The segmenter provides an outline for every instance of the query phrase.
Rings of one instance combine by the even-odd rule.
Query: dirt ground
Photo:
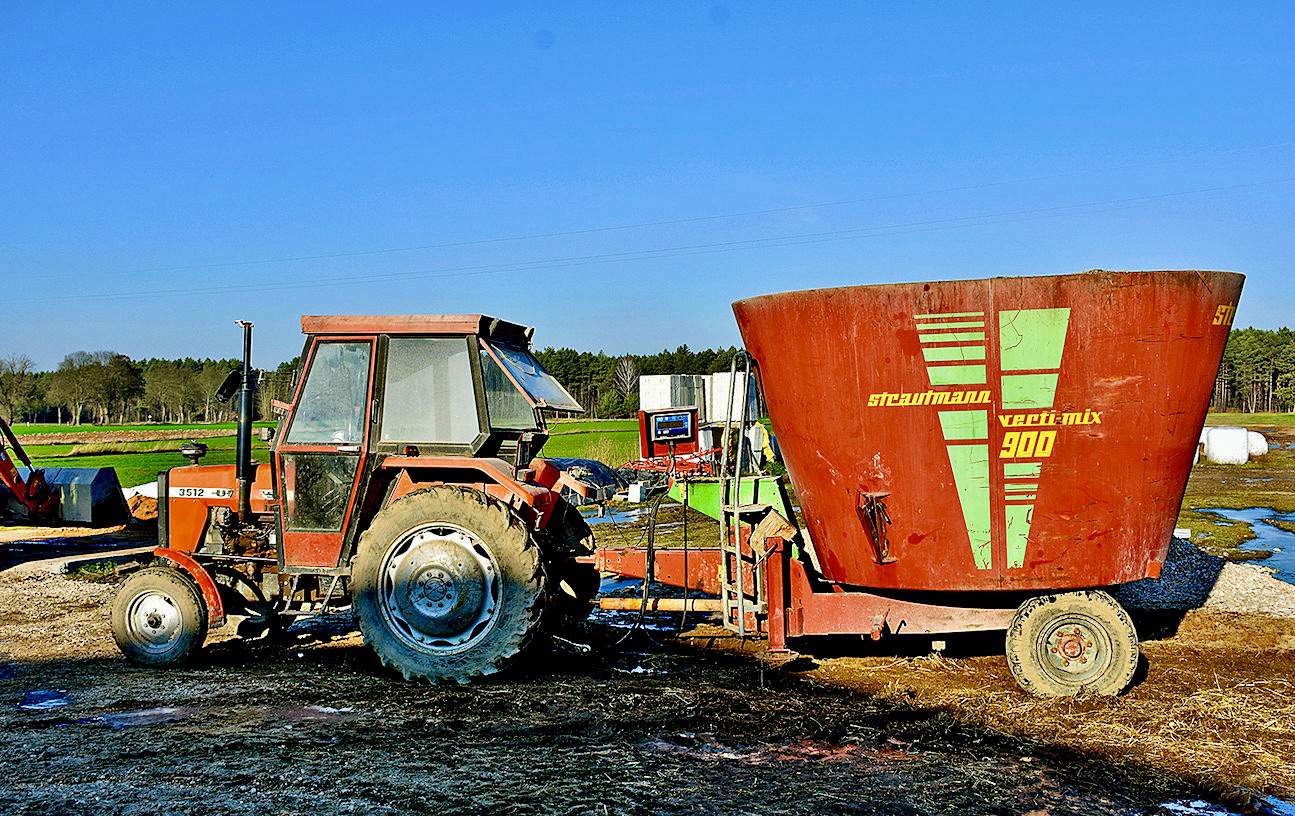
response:
[[[134,668],[118,657],[108,632],[107,611],[114,586],[55,575],[17,581],[12,571],[0,574],[0,803],[4,813],[585,813],[1220,814],[1205,802],[1229,801],[1231,812],[1249,812],[1241,788],[1291,795],[1291,720],[1252,719],[1279,688],[1289,698],[1295,629],[1250,619],[1190,615],[1169,639],[1147,643],[1150,673],[1130,695],[1115,701],[1034,704],[1014,689],[1001,658],[983,643],[958,659],[876,652],[880,644],[834,644],[838,655],[773,662],[710,630],[676,639],[668,629],[647,629],[619,644],[627,618],[600,618],[573,639],[593,645],[588,654],[551,645],[499,682],[459,689],[411,685],[387,675],[345,624],[314,628],[284,647],[216,638],[192,666],[160,672]],[[1156,742],[1184,734],[1213,759],[1191,774],[1155,750]]]

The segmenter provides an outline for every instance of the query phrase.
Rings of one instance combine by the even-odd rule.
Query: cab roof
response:
[[[533,332],[533,328],[481,314],[414,314],[410,315],[305,315],[300,319],[303,333],[309,335],[370,335],[383,334],[454,335],[475,334],[503,341],[528,345]]]

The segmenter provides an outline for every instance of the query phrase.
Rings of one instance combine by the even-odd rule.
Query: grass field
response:
[[[189,463],[178,451],[185,439],[155,441],[115,441],[50,444],[23,444],[37,467],[115,468],[121,485],[128,487],[153,481],[160,471]],[[97,426],[93,425],[21,424],[13,427],[18,437],[50,433],[71,433],[101,435],[109,439],[115,434],[143,431],[229,430],[229,435],[201,439],[209,449],[201,464],[232,464],[235,456],[234,423],[142,424]],[[253,456],[259,461],[268,461],[268,451],[263,443],[253,438]]]
[[[177,451],[183,440],[89,442],[54,444],[32,444],[26,446],[35,463],[44,467],[115,467],[123,486],[129,486],[153,480],[159,470],[187,463]],[[543,456],[592,458],[616,468],[638,457],[637,421],[632,419],[602,420],[556,420],[549,425],[550,438],[541,452]],[[110,435],[114,432],[227,429],[230,435],[203,439],[209,450],[202,464],[232,464],[234,456],[234,423],[195,424],[163,424],[115,425],[110,426],[35,424],[16,425],[14,430],[21,436],[43,433],[77,432]],[[1237,425],[1257,429],[1268,428],[1295,429],[1295,414],[1275,414],[1211,413],[1206,420],[1208,425]],[[254,440],[254,454],[260,462],[269,456],[263,443]]]
[[[639,452],[637,420],[575,420],[550,423],[550,437],[540,455],[557,458],[570,457],[595,459],[615,468],[638,458]]]
[[[1295,427],[1295,413],[1250,413],[1228,412],[1219,413],[1213,412],[1207,415],[1206,426],[1241,426],[1253,429],[1259,429],[1265,427],[1275,427],[1288,428]]]
[[[187,460],[177,452],[184,439],[155,441],[116,441],[49,444],[23,444],[35,465],[41,467],[114,467],[122,485],[127,487],[153,481],[159,471],[187,464]],[[549,429],[551,436],[541,454],[546,456],[592,458],[616,467],[638,457],[637,420],[573,420],[553,422]],[[192,424],[85,425],[21,424],[13,427],[20,437],[38,434],[73,432],[106,436],[138,431],[229,430],[229,436],[208,437],[201,440],[209,449],[202,461],[204,465],[233,464],[235,452],[234,423]],[[254,438],[253,455],[259,461],[268,461],[268,451],[264,444]]]

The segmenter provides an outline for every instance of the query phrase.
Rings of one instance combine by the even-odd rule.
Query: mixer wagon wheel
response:
[[[1006,635],[1006,652],[1010,670],[1022,688],[1039,697],[1070,697],[1082,695],[1113,696],[1122,692],[1132,681],[1139,661],[1139,645],[1136,631],[1127,613],[1111,595],[1101,591],[1083,591],[1040,596],[1028,600],[1018,608]]]
[[[159,566],[146,568],[133,573],[118,591],[112,607],[111,620],[113,635],[120,650],[131,661],[144,666],[161,667],[182,662],[200,648],[207,634],[208,611],[199,588],[188,575],[172,567]]]
[[[503,503],[479,491],[458,486],[438,485],[402,497],[380,512],[361,538],[352,571],[354,604],[363,636],[384,664],[411,680],[464,682],[499,671],[528,646],[537,627],[544,602],[545,578],[538,549],[525,522]]]

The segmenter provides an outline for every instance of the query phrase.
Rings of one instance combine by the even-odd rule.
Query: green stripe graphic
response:
[[[1027,374],[1005,375],[1001,376],[1001,407],[1005,410],[1015,410],[1048,408],[1052,406],[1058,378],[1058,374]]]
[[[1021,477],[1039,477],[1042,463],[1036,462],[1027,462],[1023,463],[1004,463],[1004,476],[1008,478]]]
[[[919,342],[924,343],[959,342],[985,341],[985,335],[984,331],[964,331],[962,332],[952,332],[937,334],[919,334]]]
[[[939,417],[945,441],[988,440],[988,434],[987,411],[970,410],[966,411],[939,411]]]
[[[990,536],[990,494],[988,445],[973,444],[969,445],[946,445],[952,469],[975,565],[979,569],[989,569],[992,564],[992,552]]]
[[[986,370],[983,364],[975,365],[974,364],[962,365],[927,366],[932,386],[949,385],[975,384],[986,383]]]
[[[972,361],[985,359],[985,348],[982,344],[974,346],[931,346],[922,348],[924,358],[926,362]]]
[[[1023,568],[1032,518],[1033,505],[1015,504],[1005,505],[1005,525],[1006,533],[1008,569]]]
[[[965,312],[933,313],[915,315],[915,320],[974,317],[983,317],[985,313],[982,311],[969,311]]]
[[[984,321],[955,321],[957,322],[917,324],[917,330],[922,331],[948,329],[984,328]]]
[[[1025,310],[1004,310],[999,312],[999,335],[1001,355],[1001,367],[1003,371],[1060,369],[1070,311],[1067,307]]]

